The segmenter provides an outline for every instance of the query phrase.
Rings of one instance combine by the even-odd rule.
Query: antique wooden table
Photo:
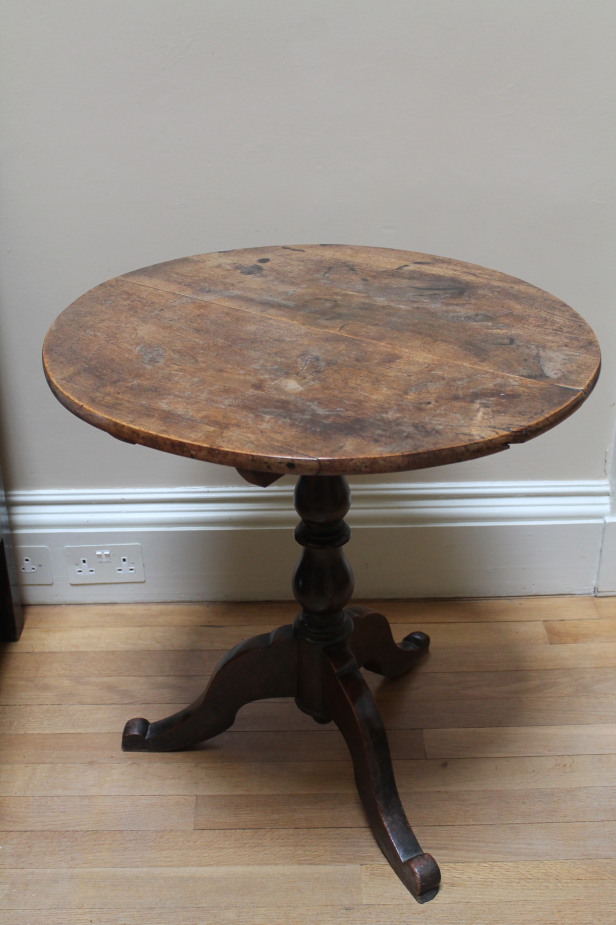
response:
[[[600,362],[598,344],[589,326],[566,304],[529,284],[494,271],[451,260],[397,250],[333,245],[266,247],[208,254],[158,264],[108,281],[76,300],[53,324],[44,343],[44,364],[48,381],[57,398],[77,416],[120,439],[189,457],[236,467],[249,482],[265,486],[286,474],[298,475],[294,501],[301,520],[294,537],[304,549],[292,581],[301,610],[294,623],[239,644],[226,655],[202,696],[184,710],[154,723],[140,717],[127,722],[122,740],[125,750],[173,750],[192,746],[229,728],[242,704],[262,698],[294,696],[299,708],[321,723],[336,722],[353,757],[356,781],[375,837],[395,872],[420,902],[435,896],[440,879],[438,865],[420,847],[408,823],[397,792],[384,727],[360,667],[391,678],[406,673],[426,653],[430,639],[422,632],[411,633],[397,646],[384,615],[349,604],[354,584],[342,548],[351,535],[344,518],[351,502],[345,476],[412,470],[484,456],[540,434],[567,417],[585,400],[597,379]]]

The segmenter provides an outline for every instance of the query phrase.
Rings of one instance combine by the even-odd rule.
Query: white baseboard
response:
[[[597,593],[600,595],[616,595],[616,515],[607,515],[606,520],[599,567],[597,585]]]
[[[291,484],[267,488],[185,489],[13,492],[9,498],[16,546],[49,546],[55,583],[23,588],[26,603],[286,599],[291,596],[290,575],[299,553],[291,532],[298,519],[293,509]],[[489,596],[573,593],[616,592],[616,519],[610,517],[610,494],[608,481],[393,484],[353,484],[353,505],[348,519],[354,534],[346,552],[356,574],[356,597],[414,597]],[[70,586],[63,552],[64,546],[137,543],[143,546],[146,580],[142,583]],[[599,581],[600,560],[604,531],[611,545],[603,557]]]

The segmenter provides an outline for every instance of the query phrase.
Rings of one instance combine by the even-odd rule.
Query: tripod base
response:
[[[344,610],[344,619],[353,628],[347,639],[328,645],[321,645],[302,637],[296,626],[287,625],[240,643],[227,653],[201,696],[186,708],[164,719],[151,723],[142,718],[130,719],[124,730],[122,746],[125,751],[165,751],[189,748],[222,732],[231,726],[240,707],[252,701],[275,697],[295,697],[298,707],[321,723],[334,721],[344,736],[353,760],[356,784],[374,835],[383,853],[400,879],[420,903],[433,898],[440,884],[440,871],[434,859],[422,850],[406,818],[396,786],[386,733],[372,694],[359,669],[363,667],[391,679],[407,673],[428,650],[429,637],[419,632],[409,634],[399,646],[394,642],[388,622],[382,614],[360,607],[351,607]]]

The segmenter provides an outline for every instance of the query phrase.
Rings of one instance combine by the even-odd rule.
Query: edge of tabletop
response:
[[[549,430],[571,415],[585,400],[593,389],[599,377],[601,362],[599,358],[595,372],[582,389],[570,388],[571,398],[544,418],[518,428],[476,441],[416,451],[402,451],[393,454],[344,457],[312,456],[295,450],[266,454],[215,446],[206,446],[173,436],[149,431],[119,420],[106,417],[85,404],[71,397],[55,380],[48,366],[44,345],[42,358],[45,377],[53,394],[65,408],[79,418],[125,443],[144,446],[184,457],[254,472],[264,472],[279,475],[341,475],[382,474],[434,467],[482,457],[508,449],[512,443],[522,443]]]

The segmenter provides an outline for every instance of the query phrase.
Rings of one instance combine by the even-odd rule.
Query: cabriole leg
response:
[[[385,729],[371,693],[359,671],[357,664],[348,646],[340,644],[325,651],[328,668],[325,673],[325,697],[332,715],[346,741],[353,760],[356,784],[374,835],[383,853],[397,875],[418,902],[424,902],[435,897],[440,881],[440,870],[431,855],[423,852],[407,820],[396,786]]]
[[[252,701],[271,697],[294,696],[296,687],[297,647],[292,626],[279,627],[271,633],[256,636],[237,645],[228,652],[220,663],[204,692],[190,705],[177,713],[153,723],[141,718],[130,719],[123,730],[122,747],[124,751],[163,751],[184,749],[217,735],[231,726],[240,707]]]

